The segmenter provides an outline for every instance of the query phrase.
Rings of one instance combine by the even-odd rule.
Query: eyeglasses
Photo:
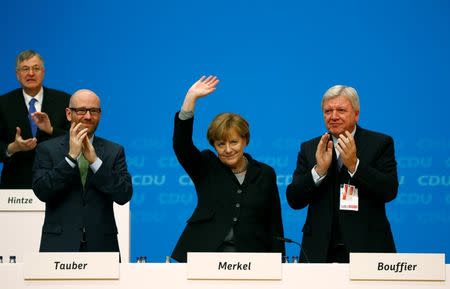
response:
[[[101,110],[101,108],[88,108],[83,107],[79,108],[69,108],[70,110],[75,111],[76,114],[79,115],[84,115],[89,111],[91,115],[96,115],[100,114]]]
[[[37,73],[41,72],[43,68],[40,66],[36,65],[32,67],[25,66],[17,68],[17,70],[21,72],[22,73],[26,74],[30,72],[31,71],[35,73]]]

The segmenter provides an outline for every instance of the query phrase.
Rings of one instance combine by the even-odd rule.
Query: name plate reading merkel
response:
[[[350,253],[350,279],[355,280],[389,280],[422,281],[445,281],[445,254],[416,254],[410,253],[406,254],[386,253]]]
[[[41,202],[34,194],[33,190],[29,189],[25,190],[14,190],[2,189],[0,192],[0,211],[45,211],[45,203]]]
[[[25,256],[24,275],[24,280],[41,280],[78,279],[119,279],[119,253],[109,252],[70,253],[55,253],[38,253]]]
[[[281,280],[282,276],[281,253],[199,253],[189,252],[187,256],[187,279],[212,279],[223,280],[227,279],[236,280]]]

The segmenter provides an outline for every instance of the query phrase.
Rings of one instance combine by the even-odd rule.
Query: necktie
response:
[[[338,167],[338,171],[339,170],[342,168],[343,162],[341,158],[340,154],[337,149],[338,148],[336,148],[338,144],[337,145],[337,141],[333,141],[334,145],[334,148],[336,155]]]
[[[30,126],[33,138],[34,137],[36,137],[37,130],[37,126],[35,122],[33,121],[31,116],[32,114],[32,113],[36,112],[35,103],[38,101],[34,98],[31,98],[30,102],[29,100],[29,118]]]
[[[89,164],[89,163],[86,159],[83,154],[81,154],[78,160],[78,165],[80,173],[81,181],[84,188],[85,186],[86,180],[88,172]]]
[[[343,162],[340,156],[337,158],[338,166],[338,168],[341,169],[343,165]]]

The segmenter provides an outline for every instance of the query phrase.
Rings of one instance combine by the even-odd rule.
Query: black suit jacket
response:
[[[301,209],[308,206],[307,216],[303,229],[303,250],[301,260],[306,261],[304,255],[305,251],[309,262],[326,262],[327,254],[332,236],[333,221],[340,234],[343,242],[350,252],[395,252],[395,246],[389,222],[386,216],[385,203],[394,199],[397,195],[398,181],[393,139],[386,135],[363,129],[358,126],[355,133],[355,140],[357,148],[357,156],[360,162],[355,174],[352,179],[344,165],[340,171],[333,148],[333,162],[324,180],[317,187],[312,179],[311,169],[316,165],[315,154],[320,137],[313,139],[302,144],[292,182],[287,188],[287,200],[290,206],[295,209]],[[339,184],[350,183],[358,188],[359,198],[359,211],[347,211],[339,210]]]
[[[32,137],[28,116],[28,106],[25,102],[22,90],[21,88],[12,91],[0,97],[0,161],[3,162],[3,169],[1,175],[0,188],[23,189],[27,189],[31,188],[31,173],[35,150],[15,153],[10,157],[6,156],[7,145],[15,140],[16,127],[20,127],[22,131],[22,136],[24,140]],[[38,143],[63,134],[69,129],[70,125],[66,118],[65,109],[69,105],[70,95],[64,92],[46,88],[44,86],[43,101],[41,111],[47,113],[54,129],[53,134],[49,135],[38,129],[37,136]]]
[[[173,251],[172,257],[180,262],[186,262],[188,252],[217,252],[231,228],[234,228],[234,241],[239,252],[285,252],[284,243],[276,239],[276,237],[283,237],[283,229],[280,204],[275,172],[272,168],[251,158],[249,154],[245,154],[249,162],[245,179],[242,186],[230,169],[220,161],[218,157],[210,150],[199,151],[194,145],[192,141],[193,119],[181,120],[176,113],[173,141],[174,150],[179,161],[191,178],[195,186],[198,199],[197,205]]]
[[[87,251],[102,251],[115,252],[119,251],[117,236],[117,230],[113,210],[113,202],[123,205],[132,198],[132,188],[131,177],[127,169],[124,148],[119,145],[98,137],[94,137],[93,145],[99,158],[104,162],[95,174],[89,169],[86,184],[83,190],[78,166],[72,168],[65,158],[69,150],[69,136],[65,135],[45,142],[38,145],[33,170],[33,189],[37,197],[46,204],[46,209],[40,248],[40,252],[79,252],[83,229],[86,233]]]

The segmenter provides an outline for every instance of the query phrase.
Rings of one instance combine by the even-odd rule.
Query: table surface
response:
[[[267,281],[227,280],[187,280],[186,276],[187,264],[153,263],[132,263],[120,264],[120,280],[55,280],[23,281],[23,263],[9,264],[9,263],[0,264],[0,289],[62,289],[81,288],[85,289],[120,288],[126,289],[135,288],[192,288],[201,289],[230,288],[234,289],[245,288],[265,289],[272,288],[293,288],[297,289],[310,288],[336,289],[343,288],[392,288],[397,289],[406,288],[411,289],[421,288],[425,289],[436,288],[443,288],[450,289],[450,281],[444,281],[353,281],[349,280],[349,264],[282,264],[282,280]],[[450,276],[450,265],[446,265],[446,276]]]

